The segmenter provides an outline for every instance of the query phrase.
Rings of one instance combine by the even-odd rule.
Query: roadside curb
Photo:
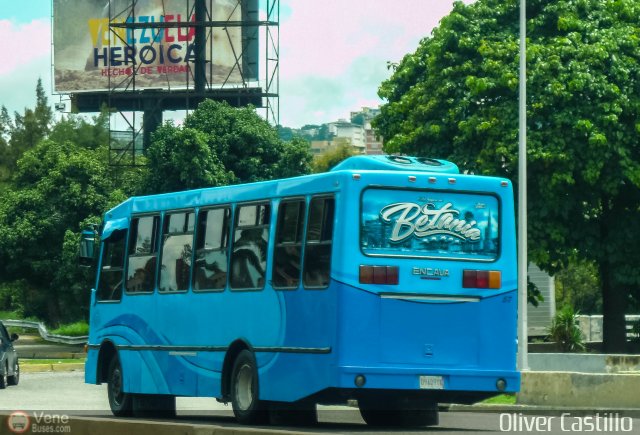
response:
[[[80,359],[86,357],[86,353],[82,351],[76,352],[47,352],[43,353],[39,352],[27,352],[22,350],[18,348],[17,351],[20,359]]]
[[[58,423],[50,426],[62,427],[67,426],[69,433],[87,435],[102,435],[125,434],[148,435],[242,435],[301,435],[309,433],[298,430],[275,429],[244,427],[229,427],[201,424],[183,423],[172,421],[156,421],[128,420],[108,418],[82,417],[70,416],[63,426]],[[2,416],[0,420],[0,427],[6,427],[8,417]]]
[[[572,416],[583,416],[599,414],[613,414],[617,413],[621,416],[640,418],[640,409],[632,408],[620,408],[616,409],[610,408],[595,408],[573,407],[554,407],[517,404],[513,405],[493,405],[487,404],[465,405],[452,404],[447,406],[441,406],[439,411],[450,412],[467,412],[490,413],[511,413],[533,415],[561,416],[563,414],[568,413]]]
[[[53,371],[58,372],[80,371],[84,371],[84,363],[65,363],[57,364],[53,363],[39,364],[26,364],[22,363],[24,364],[20,364],[20,369],[21,373],[49,372]]]

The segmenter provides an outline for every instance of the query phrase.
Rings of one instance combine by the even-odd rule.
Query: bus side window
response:
[[[303,283],[305,288],[324,288],[328,287],[330,278],[331,258],[334,214],[334,198],[330,197],[314,197],[310,202],[304,258],[304,262]]]
[[[298,287],[300,282],[302,242],[305,214],[305,204],[304,200],[292,200],[280,202],[278,213],[278,218],[276,230],[276,238],[273,257],[274,259],[272,277],[272,284],[274,288],[285,288],[294,289]]]
[[[188,290],[190,279],[193,239],[195,216],[194,212],[182,212],[178,213],[171,213],[166,214],[164,221],[162,250],[160,274],[158,288],[161,292],[184,291]]]
[[[123,277],[124,267],[126,230],[116,230],[103,242],[104,244],[97,294],[98,301],[119,301],[122,296]]]
[[[159,234],[159,228],[160,218],[157,216],[145,216],[132,219],[129,245],[126,290],[131,293],[142,292],[153,292],[155,283],[155,276],[157,257],[157,241]]]
[[[259,290],[264,288],[266,268],[267,250],[269,235],[269,227],[271,208],[268,203],[238,206],[236,211],[233,250],[231,260],[231,272],[230,285],[231,289],[248,290]]]
[[[225,288],[227,281],[229,229],[231,213],[229,207],[215,209],[201,210],[198,215],[198,220],[195,264],[193,280],[193,290],[221,290]]]

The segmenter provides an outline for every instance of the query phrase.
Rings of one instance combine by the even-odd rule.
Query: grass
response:
[[[502,405],[511,405],[516,404],[516,396],[511,394],[503,394],[485,400],[482,402],[483,404]]]
[[[89,326],[85,321],[81,321],[70,324],[63,325],[58,328],[54,330],[50,331],[50,333],[55,334],[67,336],[73,336],[75,337],[80,336],[84,336],[88,335],[89,331]]]
[[[10,319],[14,320],[17,319],[21,319],[21,317],[18,313],[17,311],[0,311],[0,320],[5,320]]]

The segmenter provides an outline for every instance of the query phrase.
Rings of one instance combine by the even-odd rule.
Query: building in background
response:
[[[528,270],[529,280],[536,285],[545,300],[539,302],[537,308],[531,304],[527,304],[527,318],[528,322],[527,327],[529,337],[536,336],[542,337],[548,335],[552,320],[555,316],[556,311],[555,296],[555,279],[534,264],[530,264]]]
[[[364,135],[365,150],[365,154],[370,155],[378,155],[383,154],[383,143],[382,138],[377,137],[371,125],[372,120],[381,113],[379,108],[362,107],[362,110],[357,112],[351,112],[350,117],[352,123],[359,125],[362,127]]]
[[[309,141],[312,154],[317,157],[322,155],[341,146],[351,147],[356,154],[378,155],[383,153],[383,138],[377,137],[371,125],[372,120],[381,112],[378,108],[363,107],[360,111],[350,112],[350,121],[345,119],[319,125],[306,125],[299,129],[278,126],[282,140],[289,140],[294,135],[301,136]]]
[[[329,128],[329,133],[333,135],[332,141],[337,143],[335,145],[348,145],[352,147],[356,153],[365,154],[366,149],[365,140],[365,132],[363,126],[344,120],[341,120],[327,124]]]

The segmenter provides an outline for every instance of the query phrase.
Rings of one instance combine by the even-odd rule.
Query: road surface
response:
[[[616,422],[615,416],[600,416],[600,432],[588,425],[599,423],[594,413],[588,421],[586,417],[566,416],[563,421],[557,413],[546,416],[536,416],[517,414],[482,413],[474,412],[444,412],[440,414],[440,425],[434,428],[396,431],[384,429],[376,431],[365,425],[356,409],[345,407],[319,407],[319,422],[318,426],[299,428],[286,428],[308,433],[361,434],[369,433],[384,434],[419,433],[431,432],[439,435],[480,433],[484,434],[517,433],[543,433],[558,434],[581,433],[578,429],[582,428],[582,432],[605,433],[637,433],[640,429],[640,420],[625,417],[624,421],[618,419],[618,430],[605,430],[604,424],[609,424],[608,429],[616,429],[611,425]],[[106,385],[84,385],[84,372],[70,372],[23,373],[20,384],[0,391],[0,414],[7,414],[18,410],[27,412],[44,411],[59,414],[111,417],[107,400]],[[236,427],[230,408],[211,399],[193,398],[177,398],[178,421],[206,425]],[[622,430],[631,427],[632,431]]]

